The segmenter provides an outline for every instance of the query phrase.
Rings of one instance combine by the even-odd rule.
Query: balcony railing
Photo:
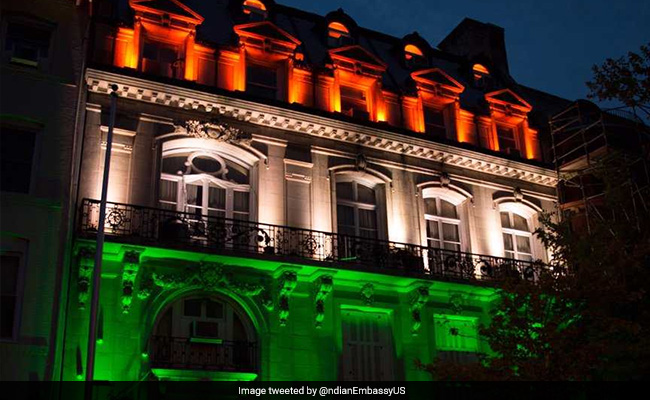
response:
[[[152,368],[205,370],[231,372],[256,372],[256,343],[241,341],[216,341],[212,342],[200,341],[195,341],[190,338],[184,338],[165,336],[151,336],[149,343],[151,364]]]
[[[545,266],[539,262],[525,261],[422,246],[276,225],[207,216],[162,209],[108,202],[105,223],[105,232],[109,240],[121,242],[172,248],[194,248],[200,251],[223,254],[249,254],[268,258],[291,259],[295,262],[323,263],[334,268],[353,269],[365,268],[379,272],[467,281],[490,281],[499,280],[507,276],[516,276],[527,281],[537,281],[539,270]],[[79,234],[83,237],[92,238],[97,232],[100,204],[98,200],[84,199],[82,206]]]

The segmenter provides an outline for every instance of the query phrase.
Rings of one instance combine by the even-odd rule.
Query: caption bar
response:
[[[247,388],[239,387],[238,395],[251,395],[255,396],[270,395],[305,395],[314,397],[318,395],[322,397],[332,395],[383,395],[389,397],[395,395],[406,395],[406,387],[375,388],[369,387],[359,387],[355,386],[351,387],[343,387],[339,386],[333,387],[329,387],[323,386],[319,387],[299,386],[301,387],[279,388],[270,387],[252,388]]]

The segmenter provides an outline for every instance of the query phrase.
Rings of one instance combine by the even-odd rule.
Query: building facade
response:
[[[489,322],[489,311],[500,278],[509,273],[533,281],[549,254],[533,234],[541,212],[555,210],[557,175],[550,163],[548,117],[569,104],[563,100],[519,84],[509,75],[503,29],[466,18],[435,49],[415,32],[400,39],[362,28],[340,9],[323,17],[263,0],[227,1],[131,0],[94,2],[84,80],[79,153],[70,179],[78,183],[71,210],[75,227],[61,293],[63,303],[57,379],[72,380],[85,378],[91,281],[112,92],[118,96],[111,158],[99,309],[95,380],[179,379],[278,380],[416,380],[430,377],[415,367],[415,359],[427,363],[438,357],[462,363],[490,350],[478,335],[479,324]]]
[[[71,177],[75,148],[75,132],[79,115],[79,85],[83,83],[84,39],[88,19],[86,10],[71,0],[51,1],[10,1],[2,1],[0,19],[2,55],[0,62],[0,194],[1,212],[0,216],[1,296],[0,376],[2,380],[49,380],[59,375],[57,349],[62,348],[59,322],[62,285],[65,276],[64,266],[68,264],[73,232],[72,223],[76,201]]]

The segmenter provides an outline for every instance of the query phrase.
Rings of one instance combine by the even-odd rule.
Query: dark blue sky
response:
[[[465,17],[495,24],[504,28],[511,75],[522,84],[570,99],[585,98],[588,91],[584,83],[591,78],[591,65],[601,63],[608,57],[617,58],[632,50],[637,52],[641,44],[650,42],[650,0],[521,0],[517,1],[413,0],[275,0],[279,3],[323,15],[340,7],[361,26],[399,37],[416,30],[434,47]]]

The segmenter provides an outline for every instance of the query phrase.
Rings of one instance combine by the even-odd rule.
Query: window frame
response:
[[[168,40],[166,38],[155,35],[147,34],[143,34],[138,69],[142,72],[148,73],[173,79],[183,79],[185,74],[185,65],[186,65],[184,45]],[[160,70],[160,46],[173,47],[176,52],[176,60],[170,64],[170,75],[164,75],[159,72],[146,72],[145,66],[145,47],[149,43],[155,43],[157,47],[157,54],[158,58],[154,60],[146,57],[147,60],[152,60],[159,64],[157,69]],[[180,67],[176,70],[174,68],[174,63],[179,62]]]
[[[0,191],[3,193],[26,194],[27,195],[31,194],[36,184],[35,182],[38,175],[37,173],[39,149],[41,142],[40,127],[35,124],[22,124],[4,123],[0,123],[0,136],[3,130],[19,131],[24,134],[29,134],[33,135],[33,145],[30,164],[29,183],[26,192],[18,191],[11,191],[3,190],[0,186]],[[15,116],[19,118],[21,116]]]
[[[2,256],[8,255],[13,256],[17,256],[19,260],[18,270],[16,274],[16,291],[15,295],[16,301],[14,305],[14,317],[11,337],[0,337],[0,342],[17,343],[20,338],[20,333],[22,322],[22,316],[24,293],[25,279],[29,246],[28,240],[3,236],[1,242],[2,248],[0,252]]]
[[[53,53],[54,38],[56,29],[56,24],[39,18],[34,16],[16,15],[9,14],[2,18],[2,49],[3,59],[10,64],[34,69],[43,72],[49,72]],[[19,24],[49,32],[47,54],[46,58],[38,56],[38,61],[33,63],[28,60],[13,56],[15,49],[7,50],[7,34],[9,30],[9,24]]]
[[[499,210],[499,217],[501,222],[502,214],[507,214],[508,216],[510,227],[504,227],[502,222],[501,225],[502,238],[505,234],[510,236],[513,244],[513,250],[507,250],[505,244],[505,240],[503,241],[504,253],[504,258],[507,258],[522,261],[534,261],[533,234],[531,231],[531,223],[530,218],[510,210]],[[527,238],[530,251],[530,253],[519,251],[516,237],[518,236]],[[525,220],[529,231],[524,231],[514,228],[514,216],[516,215]],[[520,258],[520,256],[527,256],[531,259]],[[508,256],[507,253],[513,253],[512,257]]]
[[[522,157],[522,147],[519,138],[519,133],[518,126],[513,124],[508,124],[500,122],[495,122],[495,134],[497,143],[499,148],[499,152],[505,153],[511,155]],[[511,151],[512,147],[502,148],[501,143],[501,138],[502,136],[498,133],[501,131],[510,131],[512,134],[512,140],[515,146],[514,151]],[[507,139],[509,142],[510,140],[508,137]]]
[[[423,199],[424,207],[425,230],[426,242],[426,246],[429,248],[436,248],[429,245],[429,241],[439,241],[442,247],[436,247],[441,250],[460,252],[463,250],[462,223],[460,216],[461,211],[459,210],[459,206],[438,196],[428,197]],[[436,210],[441,214],[441,210],[442,200],[454,206],[457,218],[444,217],[443,215],[434,215],[426,213],[426,201],[431,199],[435,200],[436,204]],[[457,228],[458,241],[445,240],[443,230],[443,224],[455,225]],[[428,221],[433,221],[438,224],[439,239],[429,238]],[[458,246],[458,250],[445,249],[445,243],[450,243]]]
[[[340,199],[337,189],[336,198],[337,219],[336,223],[337,233],[341,234],[339,231],[339,225],[340,217],[338,211],[339,204],[340,205],[353,208],[355,234],[352,236],[379,240],[381,235],[379,226],[380,224],[378,212],[379,209],[378,204],[379,200],[376,185],[373,188],[367,185],[353,180],[347,180],[343,181],[339,180],[335,184],[352,183],[352,200],[348,199]],[[373,238],[366,237],[361,235],[361,230],[369,230],[360,226],[360,210],[373,211],[375,216],[375,237]],[[358,184],[372,190],[375,197],[375,204],[371,204],[359,201],[358,198]],[[345,225],[349,227],[351,225]]]
[[[353,44],[352,36],[349,29],[346,25],[341,22],[335,21],[330,21],[327,26],[327,42],[330,47],[340,47]],[[335,25],[341,25],[344,29],[338,29]]]
[[[369,88],[359,85],[355,85],[347,83],[339,84],[339,93],[341,112],[342,114],[357,118],[363,118],[370,121],[370,101],[369,103],[370,92]],[[359,92],[363,95],[363,103],[364,107],[359,107],[359,111],[366,113],[363,115],[355,115],[355,111],[358,108],[352,107],[348,110],[344,110],[344,98],[343,93],[344,89],[351,90]],[[357,105],[361,105],[361,101],[353,97],[345,96],[345,98],[350,100],[349,102]]]
[[[245,90],[246,93],[254,96],[266,99],[284,101],[285,94],[284,85],[283,65],[279,65],[276,63],[261,62],[256,60],[247,59],[245,69],[246,69]],[[263,83],[255,82],[250,80],[250,77],[254,75],[249,73],[249,68],[261,68],[275,72],[275,87],[270,86]],[[275,93],[275,97],[269,97],[261,95],[249,90],[250,86],[259,87],[263,89],[274,89]]]
[[[442,107],[434,105],[430,103],[424,102],[422,106],[423,113],[422,115],[424,126],[424,130],[426,135],[434,138],[438,138],[447,139],[449,130],[448,127],[448,120],[447,111],[446,107]],[[433,131],[428,131],[427,127],[433,124],[428,124],[426,116],[428,110],[432,110],[439,113],[442,117],[443,123],[444,134],[442,135],[437,134]],[[434,127],[441,128],[441,126],[433,125]]]

